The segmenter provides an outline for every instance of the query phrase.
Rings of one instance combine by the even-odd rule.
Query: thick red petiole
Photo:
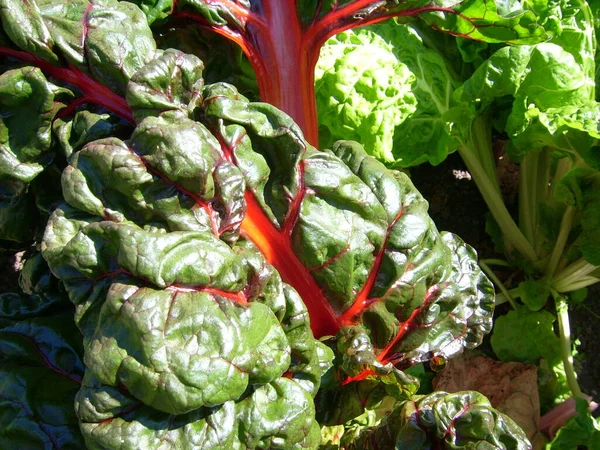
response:
[[[307,306],[311,321],[311,327],[316,337],[335,335],[340,327],[337,319],[337,315],[306,267],[300,261],[291,247],[291,242],[287,234],[277,229],[264,213],[252,193],[246,191],[247,212],[241,226],[242,232],[261,250],[266,260],[278,270],[283,280],[295,288]]]

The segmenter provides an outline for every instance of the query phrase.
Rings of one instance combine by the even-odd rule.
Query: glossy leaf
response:
[[[141,11],[130,3],[113,0],[91,3],[86,0],[78,0],[67,3],[58,3],[49,0],[25,3],[11,0],[4,0],[1,17],[7,34],[18,47],[34,56],[55,64],[63,57],[76,68],[87,73],[115,92],[123,92],[126,84],[131,75],[154,56],[155,44],[145,18]],[[31,23],[31,27],[15,26],[25,20]],[[33,28],[37,29],[35,35],[27,32]]]
[[[15,302],[7,302],[5,293],[0,299],[3,318],[7,317],[12,319],[0,327],[0,425],[0,446],[7,448],[17,446],[21,448],[60,449],[80,449],[84,445],[73,406],[75,396],[79,388],[84,368],[81,359],[81,337],[73,322],[71,310],[44,317],[16,320],[17,316],[22,316],[23,307],[27,307],[27,300],[22,306]]]
[[[309,398],[317,392],[321,375],[328,367],[329,351],[312,338],[300,298],[308,304],[317,334],[340,328],[338,350],[348,361],[341,365],[345,376],[360,377],[366,366],[383,367],[375,384],[384,383],[386,392],[414,391],[414,381],[397,369],[438,356],[449,357],[479,343],[490,327],[494,291],[475,263],[473,251],[453,235],[439,235],[426,213],[427,205],[404,174],[386,169],[353,143],[338,143],[332,152],[318,152],[307,144],[291,119],[269,105],[249,102],[226,84],[206,85],[192,103],[187,100],[153,106],[167,92],[191,92],[187,86],[201,87],[200,72],[176,71],[182,78],[159,78],[163,62],[185,61],[185,55],[169,51],[137,74],[129,86],[135,113],[145,115],[129,141],[110,138],[89,143],[73,155],[63,175],[63,193],[67,203],[53,213],[44,240],[44,255],[77,307],[77,321],[85,336],[85,360],[93,386],[121,387],[146,408],[181,417],[208,408],[253,403],[244,394],[266,383],[276,390],[290,376]],[[352,356],[340,337],[356,327],[370,351],[369,361]],[[302,431],[316,428],[311,405],[288,413],[287,427],[301,426],[290,417],[303,417]],[[250,433],[245,446],[277,438],[277,430]],[[93,425],[102,415],[85,426],[86,439],[94,441],[107,425]],[[94,394],[81,392],[79,404],[93,403]],[[337,233],[323,232],[331,222],[339,223]],[[258,426],[258,422],[240,420],[236,427]],[[280,280],[270,262],[301,296]],[[153,76],[159,76],[152,90],[144,88]],[[316,440],[314,431],[305,431],[306,439]],[[292,436],[282,446],[298,445]]]
[[[34,199],[28,191],[29,183],[35,179],[54,158],[50,150],[52,122],[57,114],[65,105],[58,100],[70,98],[70,91],[50,83],[39,69],[34,67],[23,67],[18,69],[9,70],[0,75],[0,234],[1,239],[23,242],[30,240],[35,229],[36,217]]]
[[[422,449],[434,448],[497,449],[532,449],[525,435],[511,419],[495,410],[484,396],[475,392],[465,391],[452,394],[436,392],[413,401],[408,401],[391,413],[389,417],[376,427],[363,429],[358,438],[348,448],[353,449],[378,449],[399,448]]]
[[[453,234],[439,233],[427,213],[427,203],[404,174],[389,169],[366,154],[360,144],[342,140],[329,150],[319,151],[306,140],[302,129],[311,130],[300,116],[300,125],[271,104],[251,102],[230,84],[205,84],[201,59],[177,50],[158,50],[148,24],[153,21],[162,42],[180,42],[194,23],[215,29],[239,44],[258,70],[261,91],[271,83],[275,92],[284,85],[280,72],[268,70],[299,37],[317,47],[334,28],[383,19],[415,6],[407,15],[419,14],[421,5],[387,5],[373,9],[349,2],[334,8],[324,4],[321,22],[298,29],[297,11],[290,3],[251,5],[245,2],[160,1],[120,2],[113,1],[56,3],[51,0],[15,5],[1,10],[4,23],[25,14],[28,30],[8,26],[0,52],[12,65],[33,65],[64,90],[66,107],[43,125],[55,163],[44,165],[49,187],[63,164],[61,205],[52,188],[16,186],[18,192],[34,193],[40,221],[51,213],[40,248],[75,308],[75,321],[82,335],[85,374],[74,405],[87,448],[316,448],[321,441],[318,420],[345,421],[412,396],[418,383],[402,371],[417,363],[443,360],[479,344],[491,327],[494,289],[476,265],[474,251]],[[56,307],[41,286],[52,285],[30,264],[25,285],[32,297],[8,298],[6,328],[27,321],[51,320]],[[44,338],[49,356],[61,351],[59,323],[52,323]],[[323,398],[333,398],[345,414],[318,411],[313,400],[320,389]],[[11,342],[10,358],[48,368],[28,355],[27,345]],[[306,66],[290,64],[286,81],[307,76]],[[284,30],[290,31],[282,46],[268,47],[269,40]],[[74,356],[53,366],[62,374],[71,373]],[[529,31],[517,30],[518,39],[537,38],[539,30],[533,25]],[[315,52],[293,47],[311,66]],[[514,14],[509,25],[524,24],[528,17]],[[264,97],[283,106],[285,97]],[[328,347],[315,338],[328,337]]]

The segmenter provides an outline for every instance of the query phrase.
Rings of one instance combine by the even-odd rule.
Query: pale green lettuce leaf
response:
[[[371,155],[387,162],[395,161],[392,149],[395,129],[402,121],[416,110],[416,99],[410,88],[416,78],[394,54],[391,47],[379,36],[371,32],[356,32],[348,31],[331,38],[323,48],[316,69],[316,92],[319,117],[322,147],[330,147],[333,142],[340,139],[360,140]]]
[[[460,108],[452,96],[459,84],[450,73],[442,55],[427,47],[415,28],[390,21],[384,23],[345,32],[329,40],[322,50],[316,73],[317,103],[321,128],[321,146],[328,146],[337,139],[360,139],[369,153],[390,165],[408,167],[427,161],[437,165],[458,147],[458,142],[453,135],[453,122],[461,122],[461,127],[470,123],[469,109]],[[396,83],[402,83],[402,97],[395,95],[398,91],[381,90],[381,79],[375,78],[377,72],[364,70],[361,81],[364,86],[364,76],[373,76],[370,97],[364,89],[360,90],[351,84],[358,72],[378,60],[385,61],[390,70],[396,64]],[[361,120],[359,127],[354,124],[355,120]],[[347,134],[352,127],[352,136]],[[370,110],[364,102],[370,103]]]

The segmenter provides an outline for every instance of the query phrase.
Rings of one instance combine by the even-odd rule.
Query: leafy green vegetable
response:
[[[518,288],[520,292],[521,299],[526,306],[533,311],[538,311],[545,306],[550,295],[550,290],[546,283],[542,280],[529,279],[520,283]]]
[[[353,424],[344,434],[349,446],[377,431],[380,415],[402,405],[429,401],[412,397],[418,388],[417,380],[403,371],[416,364],[442,361],[479,344],[491,328],[494,288],[477,265],[475,251],[451,233],[439,233],[427,213],[427,203],[403,173],[384,167],[355,142],[342,140],[319,152],[310,142],[317,142],[312,80],[319,48],[335,31],[399,15],[406,21],[418,16],[438,28],[490,41],[538,42],[545,34],[528,11],[499,16],[493,2],[469,1],[459,5],[384,2],[375,6],[352,0],[311,10],[310,2],[224,2],[143,0],[135,4],[113,0],[61,2],[1,0],[0,50],[3,61],[0,138],[8,162],[0,167],[8,192],[1,238],[38,246],[56,279],[42,276],[45,266],[37,256],[25,268],[24,295],[3,296],[0,363],[3,437],[10,439],[27,427],[22,444],[61,447],[108,449],[318,448],[323,424]],[[240,45],[256,72],[261,98],[276,104],[252,102],[230,84],[204,81],[204,63],[191,53],[210,53],[212,67],[222,60],[199,44],[183,44],[197,25],[215,31]],[[523,435],[475,394],[431,400],[440,413],[425,434],[458,426],[470,436],[521,443]],[[389,83],[378,88],[393,93],[409,113],[416,110],[409,68],[382,55],[357,79],[362,87],[384,72]],[[378,124],[369,115],[357,114],[353,126],[367,146],[385,148],[392,138],[370,141],[361,135]],[[43,398],[20,401],[35,392],[34,383],[50,371],[60,387]],[[61,299],[65,293],[75,309],[76,332]],[[243,67],[224,77],[254,84]],[[241,61],[239,51],[225,59],[225,68]],[[389,115],[391,108],[383,101],[379,109]],[[22,342],[14,336],[16,330],[29,337]],[[18,228],[25,218],[32,226]],[[167,47],[184,45],[186,52]],[[451,439],[436,439],[451,447]]]
[[[316,80],[315,89],[320,111],[319,117],[321,146],[326,148],[339,138],[361,140],[362,144],[375,156],[384,161],[393,161],[392,151],[395,128],[416,110],[416,99],[410,88],[414,77],[405,64],[393,54],[392,49],[376,34],[355,34],[350,31],[333,36],[322,49],[316,71]]]
[[[38,253],[27,260],[21,275],[21,285],[26,294],[7,293],[0,295],[0,424],[0,446],[7,448],[18,446],[22,448],[43,448],[80,449],[84,445],[73,406],[75,396],[80,387],[84,367],[81,357],[81,336],[72,319],[72,306],[64,294],[58,291],[56,281],[49,272],[47,266]]]
[[[492,344],[495,354],[503,361],[517,361],[529,364],[537,364],[541,357],[551,361],[555,361],[560,358],[559,339],[555,334],[553,328],[556,317],[546,311],[535,312],[523,310],[511,311],[506,315],[499,317],[495,322],[492,337]]]
[[[576,403],[577,415],[569,420],[558,432],[555,438],[548,446],[549,450],[564,450],[582,447],[592,450],[597,450],[600,446],[600,422],[590,414],[588,402],[583,399],[576,399]]]
[[[473,43],[462,38],[456,40],[436,34],[419,24],[405,25],[389,22],[346,32],[344,39],[377,42],[378,48],[391,54],[407,66],[415,79],[406,79],[417,102],[415,111],[396,125],[394,137],[383,153],[376,148],[370,151],[389,166],[407,167],[427,161],[437,165],[452,151],[458,150],[489,208],[493,219],[489,223],[496,247],[505,253],[507,261],[492,260],[497,264],[525,271],[521,278],[508,277],[512,285],[503,286],[501,277],[495,280],[502,291],[499,301],[509,301],[517,310],[497,320],[492,344],[500,359],[524,361],[540,364],[540,387],[545,408],[565,396],[567,381],[574,396],[580,395],[572,363],[568,315],[569,294],[580,298],[580,290],[600,281],[598,222],[598,104],[596,100],[597,69],[594,58],[597,54],[597,5],[579,1],[527,2],[522,5],[534,11],[551,37],[545,42],[523,42],[521,46],[489,43]],[[502,196],[497,169],[497,157],[511,159],[519,164],[518,218],[513,218]],[[361,63],[357,61],[348,62],[340,59],[339,65],[329,62],[332,74],[319,74],[322,81],[337,76],[331,86],[344,82],[345,73]],[[502,5],[502,14],[516,12],[520,5],[515,2]],[[559,324],[555,331],[553,315],[545,310],[555,305]],[[326,101],[320,100],[320,114],[327,115]],[[435,123],[439,132],[428,131],[426,124],[432,129]],[[468,1],[459,7],[468,9]],[[338,125],[337,132],[340,137],[342,128]]]
[[[414,29],[407,26],[399,26],[391,21],[369,27],[345,32],[330,39],[322,49],[316,72],[316,88],[319,116],[321,145],[327,146],[337,139],[344,139],[348,134],[350,125],[356,121],[355,131],[362,139],[369,152],[384,162],[407,166],[415,165],[428,160],[436,165],[458,146],[444,118],[455,105],[452,95],[456,85],[441,56],[427,47]],[[381,79],[384,67],[395,68],[401,68],[406,75],[393,78],[395,96],[386,88]],[[387,63],[377,71],[365,71],[365,61],[374,62],[374,54]],[[336,120],[340,112],[354,120]],[[358,78],[366,86],[360,89],[355,84]],[[372,127],[368,130],[364,129],[366,120]],[[366,138],[374,143],[370,146]]]
[[[65,286],[77,308],[77,321],[85,336],[86,389],[79,393],[78,405],[96,404],[96,391],[121,385],[131,397],[118,401],[126,412],[138,402],[168,414],[192,414],[192,424],[206,419],[192,412],[232,404],[239,431],[251,426],[244,411],[263,401],[262,388],[282,394],[263,394],[282,405],[274,413],[286,423],[235,444],[253,447],[254,440],[283,439],[284,445],[315,446],[312,400],[331,355],[311,334],[300,297],[286,285],[249,240],[240,239],[240,218],[245,214],[241,229],[292,282],[299,283],[296,272],[310,270],[324,297],[313,297],[312,311],[328,310],[340,328],[338,349],[345,360],[341,367],[346,376],[355,376],[365,369],[366,356],[382,375],[415,363],[439,354],[447,357],[478,344],[491,325],[491,286],[474,263],[472,250],[451,234],[440,236],[425,213],[426,204],[403,174],[386,170],[354,143],[338,143],[332,152],[318,153],[304,142],[288,118],[268,105],[247,103],[230,85],[209,85],[202,89],[202,103],[190,110],[188,101],[175,103],[158,117],[146,115],[127,142],[112,138],[92,142],[74,154],[63,174],[63,193],[67,203],[53,212],[43,241],[44,255]],[[131,433],[121,421],[105,423],[107,411],[92,416],[80,409],[88,445],[106,434]],[[139,89],[148,72],[161,70],[173,54],[167,52],[132,79],[130,95],[145,112],[154,101],[138,102],[148,91]],[[274,221],[281,220],[284,233],[249,224],[268,212]],[[287,158],[301,178],[288,180],[283,164],[268,166],[275,156]],[[295,422],[285,408],[304,391],[307,406],[293,412]],[[323,216],[339,223],[340,234],[322,234]],[[296,193],[298,200],[286,205],[269,186]],[[263,240],[270,233],[287,265],[283,264]],[[365,357],[350,350],[371,341],[385,351],[363,350]],[[314,311],[315,330],[325,330],[328,323]],[[185,117],[196,115],[195,109],[202,109],[207,126]],[[289,377],[304,390],[286,394]],[[244,184],[255,190],[255,200],[244,200]],[[341,275],[357,286],[351,290],[339,282]],[[346,345],[341,335],[358,332]],[[367,236],[375,250],[363,251]],[[294,217],[288,236],[286,229],[289,217]],[[315,253],[317,246],[333,253]],[[397,317],[403,317],[405,328],[399,327]],[[410,331],[406,326],[413,323],[421,325]],[[246,396],[248,391],[256,392],[256,399]],[[339,212],[340,201],[349,207]],[[253,186],[254,180],[271,180]],[[297,283],[299,293],[308,288]]]
[[[540,400],[544,410],[565,399],[570,393],[561,357],[561,341],[554,331],[555,316],[545,310],[537,311],[521,308],[496,319],[491,339],[492,348],[501,361],[515,361],[530,364],[541,364],[538,373],[538,381],[540,385]]]

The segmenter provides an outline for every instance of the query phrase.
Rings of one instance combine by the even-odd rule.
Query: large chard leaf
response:
[[[35,2],[24,2],[13,0],[2,0],[0,17],[6,33],[16,46],[32,55],[57,66],[62,57],[74,67],[70,68],[76,84],[78,76],[77,70],[87,73],[111,90],[117,92],[123,92],[131,75],[152,58],[155,51],[155,43],[145,17],[139,9],[130,3],[113,0],[92,3],[87,0],[77,0],[62,4],[51,0],[43,0]]]
[[[310,278],[316,282],[316,289],[307,292],[299,281],[294,285],[310,306],[329,310],[330,320],[322,313],[321,324],[317,324],[317,334],[330,334],[334,329],[366,322],[377,334],[372,336],[377,347],[382,348],[389,344],[386,353],[396,349],[391,342],[399,331],[399,322],[423,323],[419,330],[405,326],[415,338],[411,345],[418,345],[426,339],[417,338],[436,333],[436,326],[455,306],[461,308],[450,315],[462,323],[459,340],[477,342],[489,325],[490,286],[475,265],[468,265],[470,250],[451,236],[444,242],[426,213],[427,204],[404,174],[389,170],[365,153],[358,144],[347,142],[337,143],[331,152],[318,152],[303,141],[300,132],[286,116],[274,116],[275,110],[263,104],[248,104],[228,86],[207,87],[204,114],[243,173],[252,196],[247,195],[248,209],[242,229],[274,263],[285,279]],[[470,299],[459,307],[454,291],[458,286],[452,281],[455,268],[460,274],[469,273],[470,283],[462,285]],[[449,301],[448,307],[441,307],[438,301]],[[267,222],[259,215],[264,213],[271,219]],[[325,232],[333,222],[337,229]],[[465,260],[465,265],[451,265],[455,262]],[[278,145],[285,148],[286,152],[278,151]],[[455,352],[448,348],[448,357]],[[466,329],[464,320],[471,321]]]
[[[279,448],[314,447],[320,441],[313,400],[324,372],[330,367],[331,351],[313,338],[310,325],[317,336],[337,335],[340,364],[333,386],[376,385],[398,397],[414,390],[414,380],[400,370],[433,357],[446,358],[479,344],[492,325],[493,289],[476,265],[474,252],[453,234],[439,235],[427,213],[427,204],[404,174],[390,170],[366,155],[358,144],[343,141],[324,153],[308,145],[294,121],[271,105],[249,102],[228,84],[202,85],[201,62],[193,56],[169,50],[134,74],[128,86],[127,99],[139,124],[130,139],[107,138],[90,142],[72,154],[61,181],[66,202],[51,215],[42,249],[54,273],[62,280],[76,309],[76,321],[84,336],[85,381],[75,405],[88,448],[112,448],[122,441],[127,449],[144,442],[155,448],[187,448],[192,441],[200,448]]]
[[[267,103],[252,103],[229,84],[204,85],[201,60],[176,50],[157,51],[146,18],[136,6],[126,2],[5,2],[0,10],[6,33],[0,54],[11,57],[11,75],[32,74],[44,96],[41,118],[23,140],[8,132],[9,151],[41,173],[32,183],[44,187],[41,178],[51,179],[66,159],[62,180],[62,205],[51,189],[35,191],[36,207],[44,214],[53,210],[42,243],[43,255],[75,306],[75,321],[83,336],[84,375],[74,406],[87,448],[315,448],[321,440],[317,419],[342,424],[391,397],[395,403],[415,392],[417,382],[403,371],[416,363],[445,359],[478,345],[491,326],[494,289],[476,265],[474,251],[454,235],[438,232],[427,213],[427,204],[404,174],[385,168],[354,142],[342,141],[321,152],[310,145],[293,119]],[[276,24],[268,1],[251,11],[246,3],[179,1],[174,20],[196,19],[194,9],[231,38],[244,29],[265,30]],[[55,311],[54,299],[29,286],[29,297],[7,297],[7,326]],[[350,2],[327,12],[311,33],[313,44],[330,32],[329,25],[344,26],[355,23],[354,4]],[[173,5],[145,0],[141,5],[150,18],[163,19]],[[403,11],[387,6],[370,11],[374,20]],[[520,39],[538,33],[536,26],[516,32]],[[316,409],[314,399],[326,371],[328,376]],[[30,101],[19,114],[33,114],[39,103]],[[264,38],[258,53],[269,55],[268,38]],[[22,16],[27,32],[13,25]],[[120,119],[137,124],[133,133]],[[314,338],[329,337],[330,348]],[[333,399],[324,412],[322,399]],[[447,10],[436,19],[441,27]],[[510,27],[525,19],[515,16]],[[262,29],[259,15],[269,24]],[[282,7],[281,18],[291,11]]]

